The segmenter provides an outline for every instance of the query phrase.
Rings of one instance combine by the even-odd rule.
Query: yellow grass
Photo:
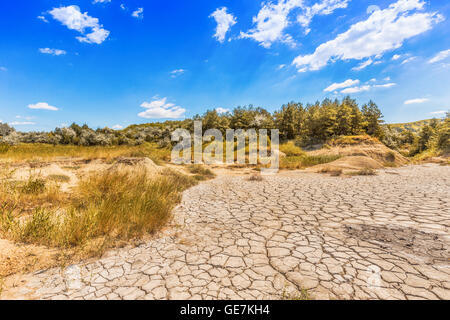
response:
[[[95,241],[95,252],[99,252],[117,241],[135,239],[154,232],[162,228],[171,216],[171,211],[181,198],[181,192],[196,184],[196,179],[168,170],[157,176],[150,177],[145,170],[120,172],[116,170],[97,173],[87,177],[80,182],[67,202],[61,205],[60,209],[38,207],[29,215],[24,217],[19,215],[15,204],[3,205],[0,209],[0,234],[5,238],[19,242],[63,248],[82,247]]]
[[[46,161],[53,160],[57,158],[65,157],[87,159],[113,159],[119,157],[148,157],[155,161],[170,161],[171,150],[164,148],[160,148],[154,143],[146,143],[136,146],[96,146],[88,147],[84,146],[64,145],[34,144],[21,144],[16,146],[12,146],[5,152],[0,152],[0,159],[7,162],[28,161]]]

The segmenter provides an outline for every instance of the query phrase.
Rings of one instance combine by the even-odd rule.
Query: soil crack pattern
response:
[[[201,184],[185,192],[181,203],[175,210],[172,225],[157,238],[134,248],[123,248],[110,251],[102,259],[75,265],[63,269],[57,268],[7,279],[5,283],[15,284],[5,287],[2,298],[51,299],[275,299],[295,297],[306,290],[312,299],[450,299],[449,229],[450,225],[450,166],[422,165],[380,171],[378,175],[347,178],[300,172],[286,173],[265,177],[263,181],[250,181],[244,176],[223,176]]]

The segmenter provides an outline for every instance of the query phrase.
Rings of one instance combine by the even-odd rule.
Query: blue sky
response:
[[[380,106],[387,122],[404,122],[442,116],[450,107],[450,2],[438,0],[275,0],[271,2],[255,0],[198,0],[194,1],[158,0],[147,1],[141,0],[17,0],[0,2],[0,120],[10,123],[19,130],[48,130],[75,122],[88,124],[93,127],[125,127],[130,124],[189,117],[210,109],[231,109],[236,106],[252,104],[273,111],[289,101],[312,102],[328,97],[341,98],[348,94],[362,103],[372,99]]]

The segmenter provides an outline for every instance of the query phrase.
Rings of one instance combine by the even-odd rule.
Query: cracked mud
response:
[[[158,238],[135,248],[124,248],[111,251],[102,259],[77,265],[64,269],[57,268],[6,280],[12,285],[4,289],[5,296],[11,298],[44,299],[275,299],[295,297],[306,289],[312,299],[450,299],[450,230],[450,167],[425,165],[391,169],[372,177],[356,177],[346,178],[298,172],[284,172],[274,176],[265,177],[263,181],[247,181],[246,177],[221,177],[192,188],[184,193],[182,204],[175,209],[173,225]]]

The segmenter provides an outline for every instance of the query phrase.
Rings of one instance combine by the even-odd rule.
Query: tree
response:
[[[364,120],[365,129],[366,133],[372,136],[382,139],[383,135],[382,125],[384,121],[382,120],[383,116],[379,108],[373,101],[368,101],[370,102],[362,107],[362,112]]]

